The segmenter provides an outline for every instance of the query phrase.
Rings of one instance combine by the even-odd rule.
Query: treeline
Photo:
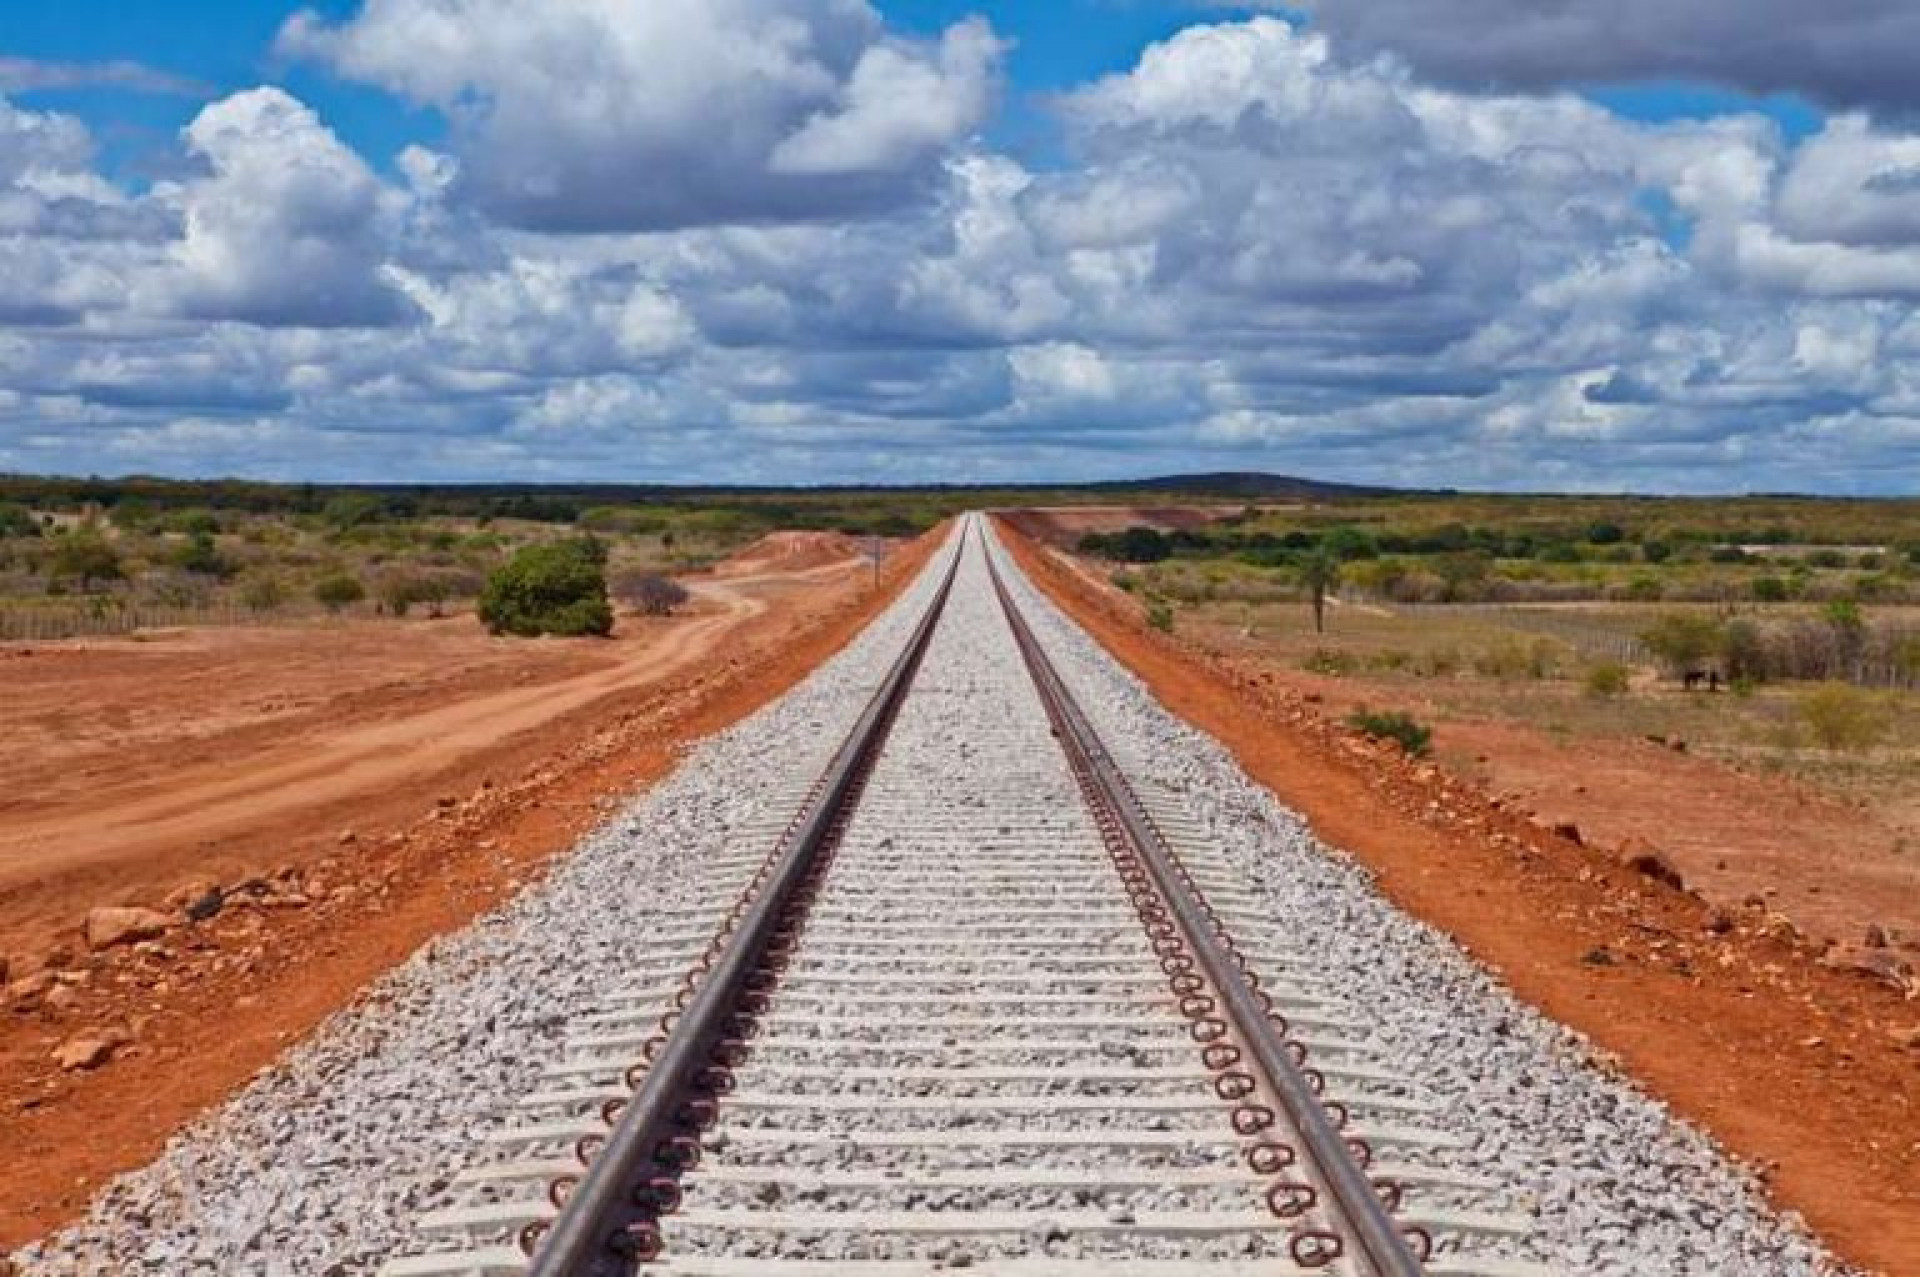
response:
[[[1658,538],[1608,520],[1551,528],[1513,529],[1462,523],[1396,528],[1345,524],[1276,530],[1229,519],[1206,527],[1165,531],[1144,525],[1082,537],[1080,553],[1131,565],[1227,561],[1296,577],[1318,562],[1334,562],[1347,589],[1398,604],[1601,600],[1628,602],[1749,599],[1757,602],[1822,601],[1840,597],[1890,602],[1920,594],[1920,541],[1887,548],[1807,548],[1802,542],[1768,553],[1758,543],[1722,543],[1679,532]]]
[[[485,523],[512,520],[647,534],[690,525],[724,535],[756,536],[777,529],[836,531],[850,535],[910,537],[965,509],[1027,501],[1088,499],[1083,494],[987,489],[709,489],[639,485],[354,485],[278,484],[244,480],[88,479],[0,475],[0,535],[32,535],[33,528],[8,526],[37,513],[98,511],[121,527],[157,523],[187,512],[304,518],[345,526],[455,518]]]
[[[1138,525],[1114,533],[1090,533],[1079,540],[1079,552],[1119,562],[1149,564],[1176,558],[1232,558],[1254,566],[1289,566],[1323,553],[1347,563],[1396,556],[1472,554],[1493,560],[1532,560],[1546,563],[1661,564],[1674,560],[1731,564],[1773,562],[1762,547],[1804,546],[1784,528],[1759,529],[1750,539],[1731,540],[1695,529],[1678,529],[1661,536],[1636,535],[1617,523],[1604,522],[1554,529],[1516,529],[1452,523],[1417,529],[1380,529],[1348,524],[1285,531],[1247,530],[1232,518],[1208,527],[1165,531]],[[1825,568],[1855,567],[1877,571],[1900,561],[1920,565],[1920,541],[1887,551],[1820,548],[1789,556],[1788,560]]]

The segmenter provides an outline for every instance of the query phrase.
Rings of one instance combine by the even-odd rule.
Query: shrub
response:
[[[1721,626],[1709,616],[1686,613],[1670,613],[1662,616],[1640,635],[1642,640],[1671,671],[1683,672],[1718,654],[1722,650],[1724,639]]]
[[[587,537],[525,546],[488,577],[479,600],[479,616],[492,633],[528,637],[546,634],[561,636],[605,636],[613,627],[613,613],[607,594],[604,568],[605,548]]]
[[[366,590],[358,578],[346,573],[336,573],[320,579],[313,587],[313,597],[331,613],[337,613],[365,598]]]
[[[243,583],[239,591],[240,602],[250,610],[257,612],[267,612],[279,607],[286,599],[285,589],[279,578],[271,576],[251,577]]]
[[[1394,740],[1409,757],[1424,757],[1430,752],[1432,729],[1403,711],[1374,711],[1362,705],[1346,718],[1347,724],[1371,738]]]
[[[1785,602],[1790,596],[1789,586],[1785,580],[1772,576],[1764,576],[1754,580],[1751,585],[1751,594],[1755,601],[1772,603]]]
[[[1608,660],[1598,662],[1588,668],[1584,680],[1585,691],[1591,696],[1604,699],[1618,697],[1627,693],[1630,685],[1630,669],[1620,662]]]
[[[186,572],[223,579],[232,576],[236,570],[235,566],[219,554],[212,533],[203,529],[197,529],[189,535],[189,539],[175,550],[171,557],[172,565]]]
[[[435,615],[439,614],[440,606],[451,594],[447,581],[435,575],[400,571],[387,573],[377,582],[375,592],[381,604],[395,617],[405,617],[415,604],[429,605]]]
[[[623,575],[616,584],[615,593],[621,600],[641,613],[650,616],[668,616],[677,607],[686,603],[690,597],[686,588],[670,578],[658,573],[642,572]]]
[[[83,526],[57,538],[49,569],[54,579],[77,578],[82,592],[88,592],[94,583],[123,579],[124,575],[119,554],[98,530],[91,526]]]
[[[1827,682],[1805,693],[1798,704],[1799,716],[1817,744],[1828,750],[1860,751],[1870,749],[1884,737],[1889,725],[1886,709],[1881,699],[1866,691],[1843,683]]]
[[[1162,633],[1171,633],[1174,628],[1174,609],[1168,601],[1156,600],[1148,604],[1146,617],[1148,625]]]
[[[40,530],[28,507],[12,502],[0,502],[0,537],[34,538],[39,536]]]

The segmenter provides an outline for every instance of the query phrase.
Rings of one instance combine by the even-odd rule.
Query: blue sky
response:
[[[1651,0],[1543,12],[1521,0],[1312,0],[1306,10],[1144,0],[895,0],[866,13],[832,0],[442,0],[429,32],[424,0],[66,0],[0,9],[0,341],[0,468],[364,477],[895,480],[1095,477],[1229,466],[1476,487],[1909,491],[1920,468],[1920,138],[1908,131],[1919,109],[1920,16],[1886,0],[1828,19],[1785,0],[1704,0],[1682,12]]]

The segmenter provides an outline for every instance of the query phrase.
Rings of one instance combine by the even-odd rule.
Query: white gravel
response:
[[[565,1023],[601,1005],[620,982],[634,936],[691,934],[733,900],[746,871],[712,862],[759,849],[854,718],[932,590],[931,571],[863,637],[782,701],[695,750],[676,773],[583,843],[545,882],[458,934],[428,947],[211,1117],[179,1135],[156,1163],[111,1185],[82,1224],[15,1257],[28,1275],[367,1274],[408,1239],[420,1210],[443,1202],[449,1174],[560,1053]],[[1243,939],[1250,951],[1311,955],[1318,984],[1336,990],[1344,1018],[1372,1027],[1373,1059],[1412,1079],[1463,1149],[1405,1156],[1496,1180],[1500,1205],[1533,1212],[1533,1231],[1507,1251],[1573,1274],[1789,1277],[1840,1272],[1801,1231],[1769,1213],[1750,1180],[1652,1101],[1592,1064],[1584,1042],[1517,1003],[1445,937],[1393,910],[1349,859],[1316,843],[1300,820],[1246,778],[1218,743],[1174,721],[1133,679],[1021,581],[1015,587],[1042,639],[1150,803],[1183,805],[1205,828],[1220,868],[1261,904]],[[946,696],[986,695],[993,677],[976,668]]]
[[[1203,824],[1247,885],[1271,906],[1271,929],[1314,963],[1354,1016],[1374,1025],[1376,1055],[1444,1106],[1446,1125],[1471,1143],[1445,1156],[1448,1166],[1518,1187],[1537,1214],[1527,1255],[1567,1273],[1736,1277],[1796,1277],[1845,1272],[1797,1222],[1772,1213],[1753,1179],[1659,1103],[1599,1066],[1586,1039],[1521,1004],[1445,935],[1392,907],[1352,859],[1315,839],[1304,820],[1247,777],[1222,745],[1170,715],[1147,689],[1017,573],[1012,589],[1055,663],[1135,784],[1175,795]]]

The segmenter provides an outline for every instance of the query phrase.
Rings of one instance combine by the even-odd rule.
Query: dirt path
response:
[[[296,734],[356,759],[370,732],[395,731],[387,753],[444,752],[440,767],[401,757],[338,800],[308,805],[287,794],[225,853],[178,842],[149,849],[174,872],[207,873],[229,888],[217,915],[146,944],[90,953],[73,938],[57,970],[13,985],[39,985],[30,996],[9,997],[0,1024],[0,1251],[77,1215],[104,1178],[152,1159],[170,1132],[229,1093],[426,940],[459,926],[522,887],[623,797],[669,771],[687,743],[721,730],[780,695],[848,641],[909,581],[938,543],[938,531],[895,554],[875,591],[865,564],[832,564],[789,574],[750,574],[701,584],[702,611],[683,621],[648,626],[632,657],[608,660],[609,644],[513,643],[500,653],[423,629],[398,656],[388,627],[371,636],[343,636],[325,660],[285,635],[211,639],[229,658],[207,690],[227,731],[198,735],[137,700],[143,683],[165,700],[180,688],[152,686],[151,665],[117,666],[108,684],[128,698],[128,738],[143,757],[124,772],[143,775],[167,756]],[[100,1068],[67,1072],[50,1058],[73,1035],[108,1027],[126,1030],[133,1040]],[[69,750],[68,766],[110,772],[102,740]],[[175,642],[165,658],[207,673],[192,637]],[[110,880],[123,886],[137,880],[136,861],[114,862]],[[348,725],[334,734],[308,721],[337,711]],[[264,661],[269,690],[235,673]],[[401,713],[434,723],[430,732],[398,727]],[[342,694],[370,669],[384,682]],[[451,737],[440,712],[459,709]],[[243,802],[267,792],[242,784]],[[468,718],[468,698],[490,709]],[[88,879],[65,875],[67,891]]]
[[[421,812],[435,800],[422,785],[449,768],[610,696],[641,690],[686,671],[761,616],[783,595],[849,578],[859,565],[845,561],[791,574],[763,574],[690,581],[697,608],[684,618],[624,621],[618,640],[534,644],[530,660],[502,686],[495,664],[515,662],[514,641],[485,639],[470,620],[430,627],[434,656],[479,649],[471,678],[442,674],[416,690],[403,687],[414,674],[406,649],[418,627],[381,627],[354,637],[391,646],[369,662],[349,653],[330,687],[312,690],[302,712],[271,714],[269,725],[233,706],[233,698],[275,678],[276,635],[246,647],[244,662],[227,671],[226,703],[196,704],[206,693],[190,680],[174,695],[174,665],[205,660],[215,636],[193,635],[175,649],[148,647],[133,677],[93,679],[87,662],[49,653],[59,667],[55,681],[15,689],[28,716],[33,692],[57,700],[55,723],[115,712],[168,720],[143,743],[105,741],[77,758],[52,747],[20,752],[4,769],[12,799],[0,813],[0,952],[32,952],[91,905],[149,900],[186,877],[237,872],[234,858],[270,834],[310,824],[321,839],[359,823],[328,829],[325,818],[364,797],[408,794]],[[331,632],[310,630],[279,634],[280,644],[329,645]],[[26,662],[13,662],[0,672],[24,671]]]
[[[1179,715],[1224,742],[1251,775],[1308,818],[1320,835],[1374,871],[1384,892],[1409,912],[1449,932],[1526,1000],[1593,1039],[1634,1078],[1759,1170],[1778,1203],[1801,1212],[1842,1255],[1882,1273],[1920,1275],[1920,1004],[1879,981],[1822,966],[1817,951],[1763,909],[1723,911],[1628,866],[1614,853],[1558,834],[1438,767],[1410,762],[1397,749],[1357,739],[1333,723],[1320,705],[1256,670],[1229,664],[1147,628],[1136,603],[1017,534],[1008,538],[1036,581]]]

